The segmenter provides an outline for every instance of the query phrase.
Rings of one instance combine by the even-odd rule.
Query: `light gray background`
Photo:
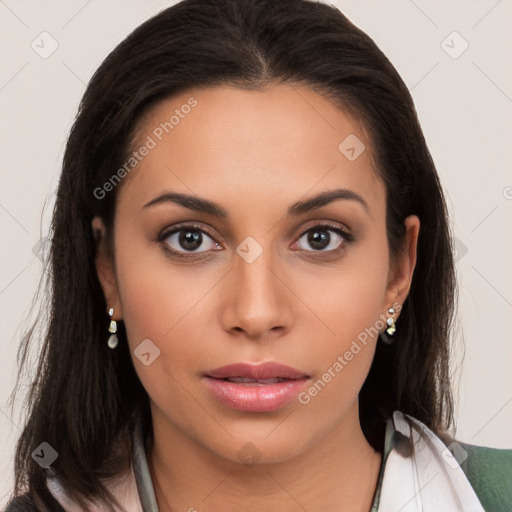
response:
[[[466,352],[461,369],[454,365],[456,381],[461,380],[457,405],[457,438],[470,443],[504,448],[512,446],[512,346],[511,340],[512,278],[512,233],[510,227],[512,203],[512,67],[511,0],[445,1],[408,0],[350,1],[331,2],[374,39],[398,70],[412,92],[428,144],[445,188],[458,242],[457,268],[460,286],[460,329],[453,337],[459,362],[464,335]],[[13,483],[12,470],[13,449],[19,431],[21,404],[12,412],[7,402],[14,383],[20,328],[28,322],[31,301],[42,266],[32,249],[47,233],[65,142],[86,83],[106,55],[137,25],[173,2],[150,0],[29,1],[0,0],[0,49],[3,61],[0,69],[1,157],[0,218],[1,231],[0,316],[0,506],[4,505]],[[56,51],[45,60],[30,47],[33,40],[42,47],[40,35],[45,30],[59,43]],[[451,32],[457,31],[470,46],[459,57],[451,58],[462,50],[464,42]]]

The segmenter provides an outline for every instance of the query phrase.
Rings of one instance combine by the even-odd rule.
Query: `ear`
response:
[[[416,264],[417,254],[417,244],[420,226],[419,218],[415,215],[411,215],[405,219],[406,237],[404,250],[398,255],[397,260],[391,265],[385,297],[385,302],[382,309],[387,309],[395,304],[399,305],[395,319],[399,316],[400,309],[407,297],[411,286],[414,269]]]
[[[92,221],[92,228],[96,245],[96,255],[95,264],[98,278],[104,293],[107,309],[114,308],[114,313],[111,319],[118,320],[122,319],[122,309],[118,290],[116,277],[113,262],[106,249],[106,245],[105,241],[106,235],[106,229],[101,217],[94,217]]]

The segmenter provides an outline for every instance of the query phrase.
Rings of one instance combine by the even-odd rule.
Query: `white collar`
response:
[[[394,428],[392,448],[387,456],[377,512],[485,512],[459,463],[450,450],[437,436],[420,421],[408,415],[395,411],[391,420]]]

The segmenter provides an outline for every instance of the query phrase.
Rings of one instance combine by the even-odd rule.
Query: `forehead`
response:
[[[254,192],[267,197],[298,199],[311,192],[340,187],[351,188],[364,195],[369,204],[382,201],[383,184],[374,171],[370,151],[370,142],[360,121],[336,107],[332,102],[308,88],[282,84],[256,91],[239,89],[227,86],[195,88],[161,101],[145,113],[138,123],[132,150],[136,151],[144,146],[150,147],[125,179],[123,196],[129,195],[131,204],[140,204],[166,189],[178,190],[206,197],[223,195],[226,199]]]

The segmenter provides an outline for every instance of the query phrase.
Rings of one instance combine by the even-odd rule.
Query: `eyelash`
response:
[[[204,254],[202,253],[191,253],[187,254],[176,251],[163,242],[172,235],[181,231],[199,231],[208,235],[211,239],[215,241],[215,236],[206,228],[201,225],[193,223],[179,225],[174,227],[170,230],[165,230],[158,236],[157,241],[163,244],[164,249],[172,255],[182,258],[196,258],[198,254]],[[354,236],[350,233],[336,225],[327,221],[318,221],[300,234],[297,239],[298,240],[312,230],[320,228],[329,228],[324,231],[333,231],[338,234],[343,238],[343,241],[338,248],[327,251],[305,251],[320,254],[336,254],[345,248],[345,245],[349,244],[355,241]]]

